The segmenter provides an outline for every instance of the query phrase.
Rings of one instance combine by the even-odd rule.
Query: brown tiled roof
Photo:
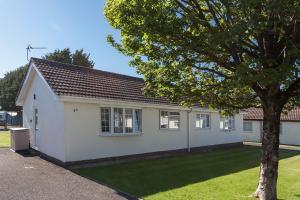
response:
[[[263,120],[263,110],[260,108],[250,108],[245,110],[246,114],[244,116],[244,120]],[[281,120],[284,121],[300,121],[300,107],[299,109],[298,107],[293,109],[286,114],[283,113],[281,116]]]
[[[158,98],[146,97],[143,93],[142,88],[144,87],[144,83],[143,79],[109,72],[87,68],[79,66],[57,62],[36,58],[32,58],[31,61],[36,66],[55,93],[60,96],[69,96],[91,98],[102,98],[116,100],[121,100],[135,102],[158,104],[171,104],[166,98]]]

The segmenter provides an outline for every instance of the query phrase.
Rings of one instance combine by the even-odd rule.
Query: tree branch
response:
[[[223,73],[211,68],[205,67],[196,67],[197,69],[210,72],[222,77],[228,79],[232,78],[231,77]]]

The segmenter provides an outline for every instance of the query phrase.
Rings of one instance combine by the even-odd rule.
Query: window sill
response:
[[[100,136],[107,137],[115,137],[130,136],[139,136],[143,133],[142,132],[136,133],[101,133],[103,132],[97,134]]]
[[[161,128],[158,130],[163,131],[171,131],[169,132],[173,131],[175,132],[179,132],[182,130],[180,128],[176,129],[168,128]]]
[[[210,130],[211,128],[212,127],[202,128],[196,127],[195,130]]]
[[[237,130],[235,129],[220,129],[221,131],[226,132],[231,132]]]

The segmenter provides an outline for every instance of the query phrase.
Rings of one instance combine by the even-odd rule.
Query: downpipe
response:
[[[191,150],[190,141],[190,114],[192,111],[192,107],[191,109],[187,111],[187,151],[189,154]]]

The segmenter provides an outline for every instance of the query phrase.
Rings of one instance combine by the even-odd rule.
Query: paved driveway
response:
[[[38,157],[24,157],[21,155],[14,153],[9,150],[4,148],[0,148],[0,199],[3,200],[115,200],[130,199],[109,188],[79,176],[70,171],[57,166]]]

